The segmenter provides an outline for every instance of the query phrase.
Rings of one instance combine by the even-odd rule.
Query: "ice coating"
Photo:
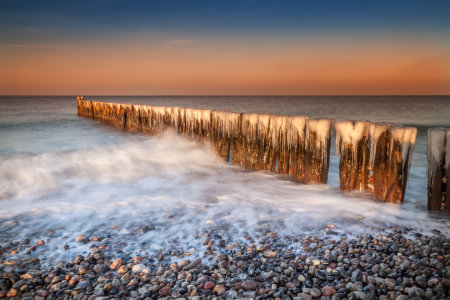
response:
[[[239,130],[239,122],[241,114],[232,112],[216,111],[212,111],[212,115],[214,115],[215,120],[217,129],[222,133],[228,136],[229,138],[232,134],[236,134],[236,131]]]
[[[365,137],[367,138],[369,134],[370,126],[370,122],[366,121],[358,121],[348,120],[346,121],[342,121],[336,122],[335,126],[336,132],[336,153],[342,155],[348,145],[352,145],[352,149],[356,149],[361,140]],[[357,161],[358,155],[357,157],[358,151],[354,151],[356,155],[353,156],[353,160]]]
[[[297,145],[293,143],[296,141],[296,137],[298,137],[298,140],[304,140],[305,136],[306,121],[310,118],[307,116],[294,116],[289,118],[289,123],[287,137],[287,142],[290,147],[294,147],[294,149]]]
[[[370,132],[370,161],[369,165],[373,167],[376,153],[376,145],[379,138],[383,133],[389,130],[390,126],[390,124],[386,123],[372,123],[369,130]]]
[[[325,144],[327,141],[331,136],[332,131],[334,124],[335,119],[310,119],[306,120],[306,144],[309,145],[309,138],[311,134],[313,132],[317,134],[317,148],[318,146],[319,148],[320,144]]]
[[[192,130],[192,125],[193,127],[192,120],[193,120],[192,115],[194,109],[190,108],[186,108],[185,111],[185,117],[186,127],[188,131]]]
[[[183,107],[178,107],[177,111],[176,112],[176,116],[175,121],[176,119],[176,124],[177,129],[180,129],[180,125],[185,123],[186,118],[185,117],[185,108]]]
[[[152,106],[152,119],[153,117],[156,121],[156,126],[159,128],[164,128],[164,121],[165,111],[165,107],[161,106]]]
[[[246,126],[248,125],[249,134],[249,138],[253,139],[257,137],[258,126],[259,114],[255,114],[257,113],[253,114],[243,114],[242,119],[243,132],[245,132],[247,128]]]
[[[328,162],[327,155],[328,155],[326,150],[330,141],[335,120],[333,119],[307,119],[306,122],[306,134],[305,138],[306,144],[306,149],[310,148],[310,139],[312,134],[315,133],[316,135],[316,149],[320,149],[323,162],[325,168]]]
[[[446,161],[447,163],[446,152],[446,142],[447,136],[450,131],[443,128],[429,128],[427,132],[428,143],[427,152],[427,177],[430,185],[431,184],[435,174],[438,167],[442,162],[445,156]]]
[[[278,147],[279,139],[279,137],[283,134],[287,133],[288,123],[289,125],[291,116],[281,116],[275,115],[272,117],[273,123],[272,127],[273,131],[272,140],[274,147]],[[285,142],[283,141],[282,141],[280,142]]]
[[[391,126],[390,131],[391,134],[390,153],[391,158],[393,149],[394,141],[398,141],[401,145],[402,157],[402,167],[404,170],[406,165],[408,171],[409,169],[413,152],[415,145],[417,133],[417,128],[409,127]]]
[[[271,129],[272,131],[272,118],[277,115],[269,114],[259,114],[258,119],[258,134],[261,135],[265,132],[267,134]]]

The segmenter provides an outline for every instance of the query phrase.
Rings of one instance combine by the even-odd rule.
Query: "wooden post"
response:
[[[141,132],[147,134],[151,134],[151,129],[149,117],[149,107],[146,105],[136,105],[137,109],[139,110],[139,114],[141,122]]]
[[[450,212],[450,200],[448,179],[449,175],[450,143],[450,129],[440,128],[429,128],[427,134],[428,134],[427,155],[427,166],[428,188],[428,203],[427,208],[431,211],[443,211]]]
[[[233,128],[232,135],[230,139],[230,143],[231,163],[234,165],[238,165],[244,167],[245,165],[245,146],[243,132],[243,114],[236,114],[238,115]]]
[[[176,120],[176,124],[175,124],[177,135],[183,135],[185,126],[185,108],[183,107],[178,107],[177,111],[175,112],[177,113]]]
[[[344,121],[336,122],[336,150],[339,155],[339,170],[340,186],[341,190],[367,190],[368,177],[369,173],[368,169],[369,161],[369,136],[370,122],[366,121]]]
[[[198,142],[207,141],[211,141],[210,127],[211,125],[211,110],[193,109],[191,112],[191,121],[193,124],[193,139]]]
[[[402,203],[404,199],[409,173],[410,165],[415,145],[417,133],[417,129],[412,127],[407,127],[391,126],[390,131],[391,136],[389,154],[389,158],[387,171],[387,182],[386,186],[387,188],[385,202],[396,203]]]
[[[306,121],[305,167],[305,183],[327,183],[330,157],[330,145],[333,126],[334,128],[334,119],[311,119]]]
[[[244,114],[242,118],[243,118],[243,129],[242,129],[244,141],[245,152],[245,169],[256,170],[258,169],[258,160],[260,153],[260,148],[258,132],[258,120],[259,114]]]
[[[290,121],[290,116],[276,116],[272,117],[273,123],[272,127],[273,131],[273,155],[276,159],[276,170],[278,174],[289,174],[289,151],[287,143],[288,124]]]
[[[289,163],[290,169],[292,176],[293,180],[300,182],[304,182],[305,174],[305,141],[306,121],[310,118],[306,116],[296,116],[291,118],[288,130]]]
[[[258,119],[258,137],[260,149],[257,164],[257,170],[262,171],[275,171],[275,163],[276,156],[274,155],[275,151],[273,149],[273,133],[274,135],[273,126],[273,118],[277,115],[267,114],[259,114]]]
[[[229,160],[229,150],[230,144],[229,135],[226,129],[227,121],[228,123],[227,116],[227,112],[217,111],[211,111],[211,141],[217,155],[224,160],[227,161]]]
[[[140,132],[142,131],[141,123],[140,111],[139,106],[130,104],[127,104],[126,122],[126,126],[125,130],[129,131]]]
[[[117,123],[116,127],[121,130],[125,130],[126,126],[127,116],[127,105],[125,104],[118,104],[116,113],[117,115]]]
[[[91,118],[95,117],[94,116],[93,106],[91,101],[80,100],[79,103],[78,111],[78,115],[85,117]]]
[[[371,149],[370,158],[370,163],[369,165],[373,172],[373,188],[375,196],[383,202],[386,196],[386,184],[388,164],[389,154],[389,147],[391,138],[389,129],[391,125],[382,123],[378,124],[373,122],[370,126],[370,144]]]

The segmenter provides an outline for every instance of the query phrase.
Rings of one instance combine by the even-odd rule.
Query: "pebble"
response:
[[[168,286],[166,287],[165,287],[159,290],[159,294],[163,296],[170,296],[172,293],[172,288]]]
[[[211,282],[206,282],[204,285],[204,289],[207,290],[211,289],[215,287],[215,283]]]

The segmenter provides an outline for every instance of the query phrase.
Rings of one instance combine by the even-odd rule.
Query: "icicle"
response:
[[[277,115],[271,114],[259,114],[258,117],[257,127],[258,131],[258,135],[260,136],[264,134],[268,134],[272,127],[272,118],[273,118]]]
[[[279,139],[280,135],[284,134],[282,133],[287,133],[288,129],[287,131],[289,120],[288,122],[289,117],[287,116],[283,116],[273,115],[272,120],[272,126],[273,130],[272,141],[274,147],[278,147]]]
[[[243,128],[242,132],[245,133],[248,128],[249,137],[251,140],[256,139],[257,135],[259,116],[259,114],[243,114],[242,117],[242,124]]]
[[[289,146],[289,147],[296,148],[298,145],[298,141],[304,141],[305,137],[306,121],[310,118],[307,116],[294,116],[289,119],[289,122],[290,120],[288,127],[287,142]]]

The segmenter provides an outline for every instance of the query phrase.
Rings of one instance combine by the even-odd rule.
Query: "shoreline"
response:
[[[120,245],[125,246],[127,235],[121,235],[122,241],[112,245],[108,237],[97,235],[77,237],[76,243],[90,246],[90,252],[74,254],[70,260],[53,261],[49,258],[45,261],[22,253],[45,252],[46,244],[42,239],[34,244],[28,240],[10,243],[10,247],[0,248],[0,298],[36,300],[73,299],[79,300],[132,299],[251,299],[322,299],[388,299],[392,300],[421,299],[441,299],[450,297],[450,239],[434,229],[430,236],[414,231],[410,228],[382,229],[375,233],[348,237],[333,225],[320,229],[320,234],[293,236],[279,235],[264,224],[258,229],[259,237],[244,234],[237,239],[222,230],[212,229],[201,232],[194,241],[167,241],[175,246],[162,248],[151,254],[144,251],[152,245],[138,245],[134,252],[142,255],[124,252]],[[177,250],[179,243],[199,245],[189,252]],[[127,234],[144,234],[153,228],[142,226]],[[111,230],[117,231],[121,228],[112,226]],[[19,261],[15,257],[28,257]]]

